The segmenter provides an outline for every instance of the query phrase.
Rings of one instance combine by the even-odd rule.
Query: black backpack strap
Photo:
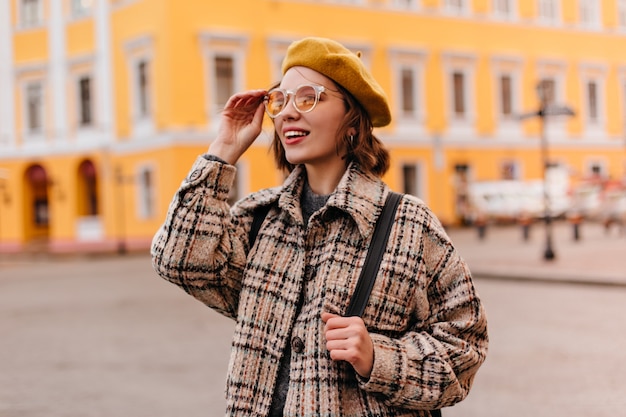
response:
[[[402,198],[402,194],[394,192],[390,192],[387,198],[383,209],[375,227],[370,247],[366,256],[366,259],[357,284],[349,305],[346,316],[362,316],[374,284],[375,280],[390,233],[398,206]],[[430,410],[431,417],[442,417],[441,409]]]
[[[356,287],[347,310],[346,316],[362,316],[371,293],[387,242],[391,229],[397,208],[402,198],[402,194],[394,192],[390,192],[385,202],[385,204],[376,224],[369,249]]]
[[[268,204],[266,205],[257,207],[254,212],[253,223],[252,221],[251,227],[249,233],[249,247],[252,248],[254,244],[259,231],[264,221],[272,206],[272,204]]]

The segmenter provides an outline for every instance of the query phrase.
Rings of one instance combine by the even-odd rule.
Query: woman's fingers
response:
[[[360,375],[366,378],[370,376],[373,365],[374,355],[372,341],[363,321],[360,317],[343,317],[329,313],[323,312],[322,319],[325,324],[324,330],[326,338],[326,346],[330,353],[331,359],[338,361],[348,361]]]
[[[208,151],[213,155],[217,156],[231,164],[235,164],[239,158],[248,148],[258,136],[262,129],[263,115],[264,108],[263,102],[266,92],[265,90],[251,90],[233,95],[228,100],[221,115],[222,117],[217,137],[211,144]]]
[[[239,93],[238,93],[230,97],[226,104],[225,109],[232,108],[240,108],[238,109],[252,108],[256,109],[256,108],[263,100],[266,94],[266,90],[253,90]]]

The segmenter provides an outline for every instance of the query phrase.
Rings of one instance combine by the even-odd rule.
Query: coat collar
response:
[[[376,222],[383,207],[388,188],[381,179],[363,172],[356,163],[351,163],[342,177],[335,191],[331,195],[325,208],[334,207],[348,214],[354,221],[361,235],[365,237],[372,233]],[[306,174],[303,166],[297,166],[283,183],[283,191],[278,201],[281,209],[289,213],[297,222],[302,223],[302,215],[300,205],[300,198],[304,184]]]

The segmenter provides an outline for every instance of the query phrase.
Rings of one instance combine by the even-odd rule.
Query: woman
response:
[[[390,188],[380,179],[389,166],[389,155],[372,131],[391,122],[386,95],[355,54],[336,42],[321,38],[306,38],[290,45],[283,66],[283,76],[278,89],[249,91],[232,96],[224,108],[219,132],[206,154],[198,158],[172,202],[167,219],[153,241],[153,263],[158,273],[213,309],[236,320],[227,384],[227,416],[429,416],[429,410],[452,405],[466,397],[478,368],[485,359],[487,347],[486,319],[469,271],[434,215],[419,199],[406,195],[401,201],[371,296],[363,317],[343,317],[359,275],[375,224]],[[234,165],[261,132],[264,109],[274,121],[275,135],[272,148],[279,167],[291,172],[282,186],[254,193],[229,208],[227,199],[235,174]],[[250,243],[249,233],[256,209],[269,205],[270,209],[255,241]]]

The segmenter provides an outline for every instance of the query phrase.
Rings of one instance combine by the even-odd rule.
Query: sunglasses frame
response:
[[[309,84],[301,84],[294,89],[296,90],[290,90],[279,88],[275,88],[269,91],[264,99],[265,109],[269,117],[273,119],[279,116],[291,102],[294,108],[298,113],[303,114],[310,112],[316,107],[320,99],[321,93],[325,92],[327,88],[323,85]],[[295,98],[299,90],[305,87],[311,87],[315,92],[315,101],[313,105],[309,109],[305,110],[301,110],[297,107]],[[268,110],[269,95],[276,91],[281,92],[287,98],[281,110],[273,116]],[[290,98],[293,97],[293,100]]]

